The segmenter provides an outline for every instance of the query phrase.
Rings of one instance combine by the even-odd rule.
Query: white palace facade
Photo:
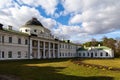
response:
[[[19,31],[12,30],[12,26],[9,26],[8,29],[3,28],[3,26],[4,25],[0,24],[0,60],[4,60],[19,59],[43,59],[60,58],[66,58],[81,57],[80,54],[82,52],[78,51],[77,52],[78,47],[77,44],[71,43],[70,40],[67,40],[65,41],[54,38],[54,37],[51,33],[51,31],[44,27],[36,18],[33,18],[27,22],[26,23],[26,24],[21,27],[20,27]],[[114,56],[109,56],[111,58]],[[110,52],[110,54],[114,54],[112,53]],[[108,58],[108,56],[106,57]]]
[[[20,27],[19,31],[12,30],[12,26],[9,26],[8,29],[4,29],[2,26],[2,24],[0,24],[1,28],[0,26],[0,60],[23,59],[38,59],[55,58],[64,58],[69,57],[67,58],[76,57],[76,53],[77,45],[73,43],[72,44],[69,40],[65,41],[62,41],[55,38],[54,37],[49,30],[42,25],[36,18],[32,18],[34,19],[29,20],[26,24],[21,27]]]

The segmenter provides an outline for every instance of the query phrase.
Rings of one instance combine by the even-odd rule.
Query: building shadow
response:
[[[57,67],[46,65],[48,66],[39,66],[39,64],[45,63],[58,62],[62,62],[72,60],[70,59],[49,59],[45,60],[24,60],[20,61],[22,60],[18,61],[19,60],[15,61],[0,61],[1,66],[0,67],[1,68],[3,68],[3,70],[0,70],[1,75],[3,73],[4,75],[4,73],[15,75],[21,78],[21,80],[114,80],[114,78],[113,77],[105,76],[90,76],[88,75],[87,77],[81,76],[72,75],[72,73],[70,76],[70,73],[65,73],[63,70],[67,68],[68,67]],[[24,65],[26,64],[33,64],[33,65]],[[38,66],[34,65],[35,64],[38,64]],[[63,72],[62,74],[61,71],[63,71]]]
[[[114,78],[113,77],[103,76],[90,76],[86,77],[80,76],[69,75],[61,73],[59,72],[62,70],[66,68],[67,67],[52,67],[48,66],[44,67],[30,66],[24,66],[24,68],[29,69],[29,72],[26,72],[26,74],[25,73],[24,71],[24,75],[29,75],[31,76],[28,76],[28,79],[33,80],[114,80]]]
[[[31,59],[17,60],[1,60],[0,63],[16,63],[23,64],[23,63],[27,64],[31,63],[29,64],[37,64],[38,62],[38,64],[42,63],[40,64],[45,63],[57,62],[61,62],[68,61],[73,59],[75,58],[58,58],[60,59],[56,58],[52,58],[50,59]]]

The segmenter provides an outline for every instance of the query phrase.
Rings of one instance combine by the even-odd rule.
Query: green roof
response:
[[[83,48],[83,47],[78,49],[78,51],[81,50],[82,51],[89,50],[89,48],[92,48],[94,51],[94,49],[99,50],[110,50],[111,48],[104,46],[97,46],[93,48],[91,47],[87,47]]]
[[[6,28],[2,29],[2,31],[14,34],[26,36],[30,36],[28,34],[18,31],[6,29],[4,29]]]

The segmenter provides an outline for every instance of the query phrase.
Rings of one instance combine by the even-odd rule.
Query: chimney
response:
[[[3,28],[3,24],[0,23],[0,30],[4,29]]]
[[[8,25],[8,29],[11,30],[12,30],[12,26],[10,25]]]

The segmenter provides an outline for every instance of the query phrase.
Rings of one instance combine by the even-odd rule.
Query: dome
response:
[[[32,18],[31,20],[27,21],[25,25],[33,25],[42,26],[43,28],[43,25],[36,19],[38,18]]]

